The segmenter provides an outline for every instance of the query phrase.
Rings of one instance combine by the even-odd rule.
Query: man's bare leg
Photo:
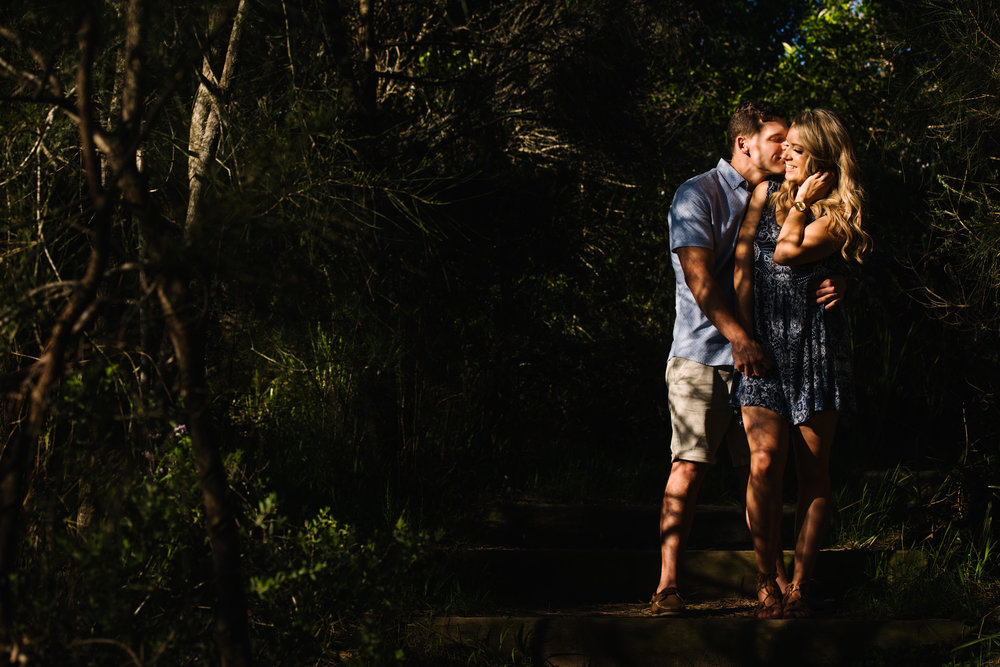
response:
[[[692,526],[697,496],[709,464],[707,463],[678,460],[673,462],[665,489],[661,508],[659,528],[661,557],[661,573],[656,593],[678,586],[677,572],[679,559],[686,546],[687,540]]]

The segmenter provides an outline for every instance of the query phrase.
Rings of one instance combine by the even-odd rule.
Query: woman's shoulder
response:
[[[757,185],[752,192],[752,197],[756,199],[763,199],[770,196],[780,188],[780,182],[777,182],[767,179]]]
[[[763,200],[769,198],[779,190],[781,186],[781,181],[766,179],[754,188],[752,195],[752,197],[759,200]]]

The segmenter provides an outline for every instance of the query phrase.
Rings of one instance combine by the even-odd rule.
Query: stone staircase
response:
[[[447,641],[523,660],[517,664],[565,666],[600,665],[823,665],[896,664],[890,656],[931,646],[956,646],[970,632],[963,622],[940,619],[881,619],[852,617],[841,610],[842,597],[849,588],[862,582],[874,558],[888,556],[867,551],[824,550],[819,557],[811,598],[818,618],[759,621],[752,618],[755,572],[742,507],[699,505],[688,552],[681,565],[682,591],[689,604],[689,614],[674,618],[652,617],[647,604],[658,577],[657,507],[564,505],[538,502],[504,504],[491,510],[474,531],[476,544],[453,552],[451,566],[464,591],[481,600],[474,615],[445,617],[426,621],[425,630]],[[786,508],[785,548],[791,549],[791,508]],[[904,558],[902,551],[889,557]]]

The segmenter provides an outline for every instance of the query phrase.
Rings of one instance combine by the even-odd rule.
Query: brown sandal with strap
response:
[[[782,599],[783,613],[784,618],[809,618],[814,614],[805,599],[805,593],[801,584],[792,582],[788,586]],[[799,594],[793,599],[792,597],[795,593]]]
[[[754,611],[756,619],[776,619],[782,617],[782,596],[776,580],[778,575],[775,573],[759,573],[757,576],[757,591],[758,603]],[[760,593],[766,590],[766,595],[761,599]]]

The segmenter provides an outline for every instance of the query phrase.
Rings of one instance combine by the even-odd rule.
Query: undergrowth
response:
[[[201,492],[185,426],[162,416],[130,421],[113,418],[121,413],[115,388],[128,374],[113,366],[101,370],[95,366],[70,378],[57,405],[59,418],[40,453],[39,466],[23,515],[28,534],[21,544],[20,567],[14,585],[22,655],[32,664],[109,665],[200,665],[217,663],[212,614],[216,601]],[[257,665],[397,664],[427,662],[428,643],[412,639],[409,624],[414,617],[448,608],[454,585],[437,546],[442,534],[410,519],[401,502],[335,502],[365,480],[349,480],[353,470],[329,465],[331,457],[319,451],[337,444],[317,437],[307,411],[294,414],[301,429],[276,433],[255,452],[231,446],[224,460],[238,519],[251,635]],[[260,449],[281,455],[279,442],[316,465],[296,467],[294,477],[270,474]],[[323,480],[341,493],[321,493]],[[291,497],[292,512],[284,507],[284,496]],[[132,405],[131,413],[142,415],[142,405]],[[298,483],[310,485],[304,495]],[[75,446],[64,444],[68,434]]]
[[[946,473],[921,473],[899,467],[880,477],[870,477],[840,490],[832,536],[837,546],[874,549],[877,553],[867,573],[867,583],[848,592],[845,602],[845,613],[878,618],[949,618],[966,622],[970,639],[961,646],[949,648],[929,662],[916,661],[911,664],[1000,664],[1000,564],[997,533],[993,518],[994,500],[970,507],[970,500],[995,494],[996,487],[975,488],[975,467],[967,463]],[[891,661],[881,662],[874,655],[872,664],[899,664]]]

